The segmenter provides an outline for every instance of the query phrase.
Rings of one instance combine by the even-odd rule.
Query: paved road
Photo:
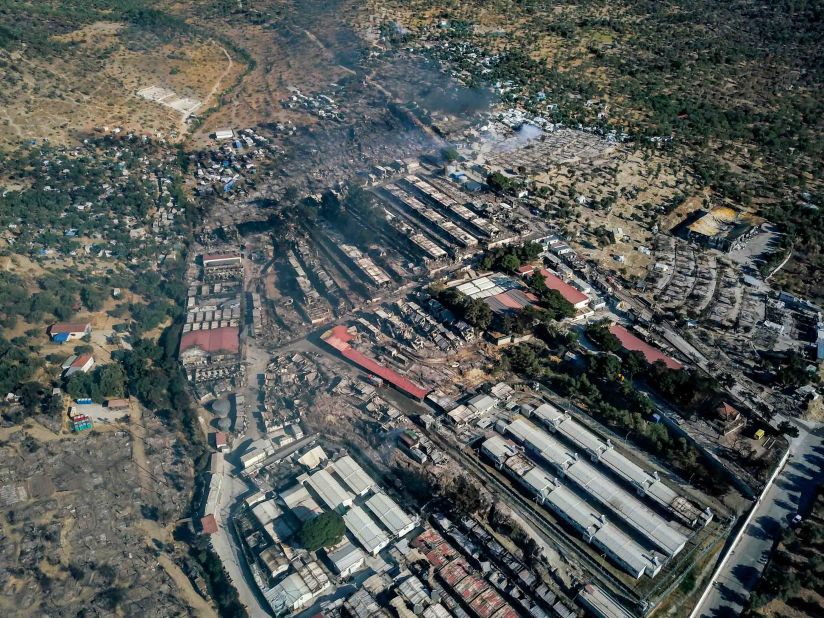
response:
[[[713,587],[698,610],[694,615],[703,618],[725,618],[739,615],[756,584],[764,567],[762,563],[768,556],[775,536],[798,511],[805,512],[814,493],[812,489],[824,479],[824,426],[806,425],[799,438],[793,439],[790,449],[791,457],[762,501],[751,521]]]
[[[220,559],[238,593],[240,601],[246,608],[251,618],[268,618],[270,615],[249,571],[241,551],[230,528],[231,510],[238,497],[247,492],[248,488],[242,481],[226,473],[224,477],[219,510],[218,532],[211,536],[212,547]]]

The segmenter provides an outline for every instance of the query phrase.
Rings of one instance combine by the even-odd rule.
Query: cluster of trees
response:
[[[542,251],[541,246],[536,243],[528,243],[521,245],[509,245],[490,249],[482,258],[480,264],[481,268],[487,270],[500,270],[505,272],[514,273],[521,265],[529,263],[536,259]]]
[[[824,513],[824,499],[819,486],[817,499],[814,505],[814,515],[801,523],[794,529],[786,527],[782,529],[780,539],[768,565],[754,592],[750,597],[744,615],[750,618],[762,615],[759,611],[771,601],[778,599],[786,603],[801,616],[820,616],[821,607],[813,600],[805,600],[804,591],[821,591],[824,587],[824,527],[821,523],[820,514]]]
[[[559,321],[566,318],[572,318],[575,314],[575,307],[570,303],[556,290],[549,289],[546,284],[544,277],[539,272],[535,272],[527,280],[529,286],[541,300],[541,305],[550,318]]]
[[[690,479],[709,492],[719,495],[727,489],[726,482],[715,473],[711,465],[699,451],[684,438],[673,434],[666,425],[649,420],[653,412],[653,407],[649,400],[634,388],[631,380],[590,380],[586,373],[575,378],[568,374],[559,379],[553,377],[551,381],[554,388],[562,394],[583,402],[588,412],[618,433],[626,434],[630,440],[665,461],[684,478]],[[592,371],[598,371],[596,357],[590,360]]]
[[[497,171],[488,175],[486,180],[487,184],[494,192],[499,193],[512,194],[516,189],[520,187],[521,183]]]
[[[163,300],[152,300],[149,304],[137,303],[130,303],[128,307],[132,318],[134,320],[133,329],[138,334],[152,330],[164,322],[169,316],[174,317],[178,312],[174,306]]]
[[[345,532],[345,524],[341,515],[334,511],[327,511],[314,518],[306,521],[298,532],[298,536],[301,546],[310,551],[315,551],[322,548],[333,546],[340,542]]]
[[[12,343],[0,336],[0,392],[4,394],[11,392],[21,383],[29,379],[34,373],[41,361],[32,357],[24,347]]]
[[[498,360],[494,368],[494,372],[505,371],[511,371],[526,376],[539,379],[547,376],[547,369],[542,361],[545,354],[545,349],[541,346],[534,344],[520,344],[505,348]]]
[[[802,355],[794,351],[789,351],[779,362],[775,372],[777,382],[782,386],[799,387],[810,383],[816,378],[816,374],[808,370],[808,363]]]
[[[430,290],[433,296],[459,318],[465,321],[476,328],[483,330],[487,330],[492,323],[493,315],[492,311],[486,303],[479,299],[473,299],[454,288],[439,290]]]
[[[82,398],[90,398],[96,402],[101,402],[108,398],[124,397],[126,391],[125,376],[123,369],[116,362],[103,365],[98,365],[89,373],[78,372],[69,377],[66,383],[66,391],[73,399]]]
[[[478,486],[467,477],[462,474],[455,477],[447,484],[441,487],[438,497],[442,504],[452,512],[456,513],[461,518],[470,516],[475,513],[479,512],[485,508],[485,501]]]
[[[617,433],[627,435],[628,439],[665,460],[684,478],[690,478],[708,491],[719,494],[726,490],[727,486],[712,470],[710,463],[686,440],[671,433],[666,425],[649,420],[654,410],[650,401],[634,387],[631,379],[627,379],[626,369],[618,357],[610,353],[588,356],[585,365],[569,361],[554,363],[549,359],[548,351],[543,344],[534,342],[506,348],[494,369],[512,370],[528,379],[544,381],[559,394],[577,402],[591,414]],[[562,348],[570,343],[556,334],[549,339]],[[636,356],[632,362],[636,368],[648,367],[647,363]]]
[[[46,273],[37,280],[38,290],[32,293],[24,280],[14,272],[1,272],[0,277],[0,323],[6,327],[13,327],[20,316],[30,323],[42,322],[48,315],[60,320],[68,320],[79,307],[78,300],[90,308],[98,304],[98,294],[93,283],[81,284],[70,277],[65,277],[58,273]]]
[[[28,0],[10,0],[4,4],[4,19],[0,32],[0,48],[13,49],[24,44],[32,48],[39,54],[48,55],[56,53],[69,47],[70,43],[62,42],[49,35],[55,32],[64,33],[98,21],[122,21],[139,30],[153,32],[160,35],[187,32],[188,26],[182,19],[149,6],[152,2],[137,0],[63,0],[59,3],[32,2]]]
[[[187,526],[183,525],[176,529],[174,537],[187,543],[190,548],[189,554],[195,559],[202,569],[209,591],[219,610],[219,614],[228,618],[248,618],[248,614],[228,576],[219,557],[210,547],[205,537],[192,535]]]
[[[84,143],[70,156],[63,150],[45,145],[17,151],[4,158],[4,168],[12,179],[19,180],[23,188],[1,192],[0,197],[0,226],[12,229],[17,237],[16,245],[30,247],[33,254],[42,248],[65,254],[81,249],[78,238],[101,234],[102,238],[96,249],[110,251],[115,259],[125,258],[152,259],[156,256],[152,239],[131,239],[127,217],[145,218],[151,208],[156,206],[154,173],[174,175],[174,169],[163,162],[158,146],[149,141],[129,140],[126,148],[103,137]],[[187,203],[176,198],[183,196],[181,179],[175,178],[170,190],[178,205],[185,208]],[[99,187],[106,184],[116,186],[117,190],[102,200]],[[123,169],[150,173],[135,174],[123,180]],[[177,232],[185,224],[184,217],[178,217],[175,222]],[[74,235],[64,233],[71,229],[76,231]],[[146,159],[153,161],[147,168]],[[56,160],[60,161],[58,170]]]
[[[618,338],[608,331],[608,322],[598,322],[587,325],[585,331],[586,337],[607,353],[593,358],[591,364],[594,376],[607,381],[640,378],[666,398],[691,413],[708,413],[715,409],[715,405],[721,397],[721,389],[717,380],[697,370],[691,369],[671,370],[661,360],[650,365],[641,352],[624,350]],[[620,354],[620,359],[613,355]]]
[[[119,360],[123,368],[130,393],[135,395],[150,408],[157,409],[176,408],[180,405],[186,406],[189,400],[185,397],[184,384],[180,383],[173,389],[174,376],[178,374],[179,368],[172,363],[177,363],[173,356],[167,356],[161,346],[151,340],[139,339],[133,343],[131,350],[123,350],[113,353],[113,359]]]

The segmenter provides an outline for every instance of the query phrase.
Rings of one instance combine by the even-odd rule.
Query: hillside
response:
[[[4,87],[0,95],[0,151],[10,151],[29,140],[71,143],[92,134],[116,129],[178,140],[186,134],[189,124],[217,104],[220,93],[234,84],[246,67],[230,44],[203,28],[195,28],[178,17],[159,9],[160,3],[128,0],[69,1],[56,3],[9,0],[0,7],[0,69],[4,74]]]
[[[764,3],[747,0],[719,3],[702,0],[672,0],[668,2],[584,0],[572,3],[500,0],[494,2],[413,0],[367,3],[360,17],[365,31],[380,32],[398,48],[414,46],[469,82],[494,85],[502,101],[538,112],[556,121],[627,133],[632,142],[652,144],[675,163],[688,166],[700,188],[693,193],[711,201],[725,200],[788,225],[782,249],[794,248],[794,259],[788,263],[781,282],[820,299],[824,290],[810,274],[824,267],[821,250],[824,228],[816,209],[821,206],[824,151],[823,101],[820,97],[824,56],[820,42],[823,15],[821,3],[784,1]],[[784,257],[777,255],[772,268]]]

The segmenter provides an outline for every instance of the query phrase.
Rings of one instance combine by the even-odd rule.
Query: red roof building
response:
[[[438,532],[430,528],[428,528],[410,543],[414,547],[419,547],[434,548],[444,543],[444,539]]]
[[[636,351],[643,354],[648,363],[652,364],[658,361],[662,361],[670,370],[679,370],[683,368],[682,364],[669,357],[654,347],[631,333],[624,327],[616,323],[609,327],[609,332],[618,338],[623,348],[629,351]]]
[[[460,581],[471,574],[471,568],[468,563],[464,558],[460,557],[454,560],[441,569],[438,573],[443,580],[450,588],[454,588]]]
[[[216,329],[192,331],[184,333],[181,339],[180,348],[181,353],[191,348],[195,347],[205,352],[213,354],[217,353],[236,354],[239,352],[239,335],[237,327],[222,327]]]
[[[502,597],[492,588],[488,588],[476,597],[470,604],[470,606],[479,618],[489,618],[502,607],[505,603]]]
[[[552,272],[546,269],[541,269],[540,272],[544,279],[545,283],[549,289],[558,291],[563,298],[577,309],[582,308],[588,304],[590,300],[588,296],[573,286],[563,280]]]
[[[201,518],[200,523],[202,531],[205,534],[211,535],[217,533],[218,527],[216,520],[213,514],[209,514]]]
[[[91,323],[57,323],[49,326],[48,333],[52,340],[61,343],[71,340],[80,339],[91,332]]]
[[[489,585],[484,580],[473,574],[464,578],[454,586],[454,591],[468,604],[479,595],[489,589]],[[485,618],[489,618],[488,614]]]
[[[213,434],[214,438],[214,445],[217,450],[222,451],[226,450],[228,447],[228,443],[226,435],[224,432],[216,432]]]
[[[429,391],[423,388],[391,369],[384,366],[351,347],[349,343],[352,337],[344,325],[338,325],[324,333],[321,337],[328,345],[340,352],[343,357],[365,370],[381,378],[406,395],[422,401]]]
[[[723,402],[717,409],[716,411],[720,419],[726,422],[732,422],[737,420],[740,418],[741,414],[737,409],[726,402]]]

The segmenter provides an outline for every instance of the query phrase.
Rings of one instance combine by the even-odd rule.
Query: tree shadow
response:
[[[732,574],[746,589],[751,590],[755,585],[761,575],[759,571],[756,567],[746,564],[738,564],[732,570]],[[742,594],[742,603],[747,600]]]
[[[764,516],[757,517],[751,526],[751,534],[755,537],[762,540],[772,540],[778,537],[781,533],[781,523],[771,516],[763,515]]]

